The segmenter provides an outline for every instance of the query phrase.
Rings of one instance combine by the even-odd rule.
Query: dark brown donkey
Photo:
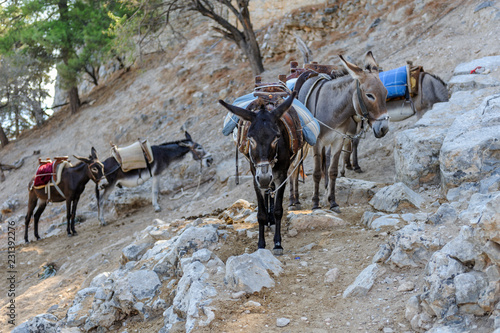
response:
[[[57,185],[62,194],[52,186],[47,186],[47,194],[45,188],[35,189],[33,185],[35,178],[34,176],[29,184],[29,191],[28,210],[25,219],[25,240],[28,244],[28,232],[29,224],[38,200],[41,201],[34,215],[34,235],[39,241],[38,226],[39,219],[49,200],[53,202],[59,202],[66,201],[67,223],[67,233],[69,237],[77,234],[75,227],[75,220],[77,205],[81,195],[88,181],[92,179],[97,185],[104,175],[104,166],[98,159],[96,150],[92,147],[91,154],[88,158],[75,156],[81,162],[74,166],[65,167],[62,172],[60,183]]]
[[[265,248],[266,244],[264,235],[265,227],[275,225],[274,246],[273,251],[274,255],[283,255],[283,250],[281,242],[281,221],[283,214],[283,209],[282,205],[289,167],[295,156],[290,148],[290,140],[286,125],[279,119],[292,108],[292,103],[295,96],[295,91],[282,103],[276,106],[269,102],[256,103],[256,108],[251,104],[245,109],[219,101],[224,107],[244,120],[250,122],[247,134],[249,145],[248,151],[245,155],[250,164],[250,168],[254,178],[253,182],[258,204],[258,216],[259,227],[258,248]]]

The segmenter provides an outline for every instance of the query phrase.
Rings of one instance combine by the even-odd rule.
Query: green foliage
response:
[[[113,25],[127,17],[134,9],[128,1],[112,0],[7,0],[2,2],[0,17],[0,59],[8,59],[11,63],[13,58],[22,56],[26,59],[31,59],[30,68],[37,67],[36,72],[46,74],[56,65],[63,89],[69,89],[76,86],[84,73],[92,73],[89,68],[97,68],[108,60],[117,56],[117,50],[113,41],[115,37]],[[24,76],[18,76],[14,81],[35,80],[22,86],[41,87],[40,77]],[[4,85],[0,90],[0,99],[4,101],[13,95],[8,91],[13,87]],[[5,109],[0,109],[0,116],[1,124],[5,127],[7,116]],[[38,100],[44,94],[40,93],[36,96],[31,96],[33,100]],[[25,114],[33,113],[33,110],[26,110]],[[11,70],[7,75],[15,75]],[[96,83],[98,78],[93,78]],[[28,125],[31,120],[27,119]],[[20,110],[17,121],[19,121]]]

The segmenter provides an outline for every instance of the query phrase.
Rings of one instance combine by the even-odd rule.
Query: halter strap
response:
[[[361,116],[361,121],[365,120],[379,121],[388,120],[390,116],[386,116],[382,118],[378,119],[372,118],[369,114],[367,110],[367,108],[361,96],[362,95],[360,87],[360,83],[358,79],[356,79],[356,90],[358,99],[358,103],[361,109],[361,113],[360,118]]]
[[[104,166],[100,161],[96,161],[88,165],[88,168],[90,172],[91,178],[96,184],[99,183],[100,180],[105,177],[104,170]],[[91,170],[91,167],[95,165],[96,163],[102,167],[103,175],[100,179],[97,179],[94,175]]]

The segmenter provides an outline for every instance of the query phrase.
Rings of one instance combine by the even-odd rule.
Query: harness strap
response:
[[[319,77],[312,85],[309,89],[307,93],[304,101],[304,105],[307,106],[307,105],[310,95],[314,89],[317,84],[321,82],[324,83],[324,80],[328,80],[328,77],[325,75],[319,75]],[[317,94],[319,94],[319,90],[318,88]],[[316,99],[317,101],[317,97],[316,95]]]
[[[238,130],[237,141],[235,156],[235,169],[236,167],[235,184],[238,185],[239,185],[239,169],[238,162],[239,154],[239,150],[241,142],[241,133],[239,132],[241,127],[241,126],[239,125],[243,123],[240,121],[237,126]]]
[[[358,103],[361,109],[362,116],[366,119],[369,119],[370,116],[369,115],[365,104],[361,96],[361,92],[359,80],[356,80],[356,87],[357,91]]]

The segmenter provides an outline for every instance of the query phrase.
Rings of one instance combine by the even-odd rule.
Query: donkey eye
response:
[[[95,167],[92,167],[91,170],[92,173],[97,173],[98,171],[99,170]]]
[[[254,149],[257,147],[257,141],[256,143],[255,139],[251,138],[249,138],[251,147]]]
[[[375,100],[375,96],[369,93],[367,93],[366,96],[367,98],[373,101]]]

